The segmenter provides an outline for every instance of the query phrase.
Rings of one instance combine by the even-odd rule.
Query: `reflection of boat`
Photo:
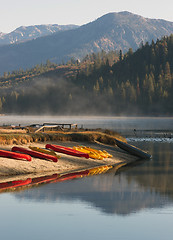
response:
[[[47,144],[46,147],[47,149],[51,149],[57,152],[63,153],[69,155],[70,155],[78,157],[82,157],[89,158],[89,155],[86,153],[81,152],[71,148],[58,145]]]
[[[19,180],[9,181],[11,182],[0,183],[0,191],[3,190],[5,190],[11,188],[16,188],[21,186],[25,186],[30,187],[45,183],[53,183],[65,181],[79,178],[96,175],[105,173],[111,169],[116,170],[116,171],[120,168],[126,164],[127,163],[120,163],[115,166],[109,165],[103,165],[96,167],[79,171],[69,172],[61,174],[57,174],[57,173],[50,175],[43,176],[39,177],[29,178],[25,180]]]
[[[80,178],[86,176],[88,176],[89,172],[89,170],[85,170],[83,171],[75,172],[64,174],[63,174],[55,181],[57,182],[66,181],[67,180],[71,180],[76,178]]]
[[[58,160],[58,158],[54,156],[48,154],[35,151],[23,148],[24,147],[14,147],[13,146],[12,151],[16,152],[20,152],[28,154],[31,156],[42,159],[52,160],[53,162],[57,162]]]
[[[105,166],[101,166],[90,169],[89,170],[89,175],[94,175],[101,174],[106,172],[113,167],[111,165],[107,165]]]
[[[31,156],[25,154],[17,153],[9,151],[4,150],[0,150],[0,157],[13,158],[13,159],[24,160],[31,161],[31,159],[32,161]]]
[[[60,176],[58,174],[54,174],[52,175],[39,177],[33,178],[31,183],[32,185],[35,184],[47,183],[55,180]]]
[[[11,182],[0,183],[0,190],[3,190],[11,188],[15,188],[20,186],[24,186],[30,184],[32,180],[33,179],[29,178],[25,180],[9,181]]]
[[[134,146],[124,142],[117,140],[116,141],[117,146],[131,154],[137,156],[141,158],[151,158],[151,155],[148,153]]]

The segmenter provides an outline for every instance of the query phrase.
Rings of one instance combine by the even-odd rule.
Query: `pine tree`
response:
[[[165,69],[165,76],[164,74],[165,85],[166,89],[167,89],[171,88],[172,84],[172,79],[171,75],[170,66],[169,62],[166,62]]]

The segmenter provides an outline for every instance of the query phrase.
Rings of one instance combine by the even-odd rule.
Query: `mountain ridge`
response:
[[[48,59],[56,63],[60,63],[63,61],[67,62],[70,58],[81,59],[88,54],[94,52],[98,52],[102,50],[109,51],[115,50],[119,51],[120,49],[126,52],[129,48],[133,48],[135,50],[139,47],[142,42],[150,42],[166,35],[173,33],[173,23],[162,19],[163,20],[145,18],[141,16],[126,11],[118,13],[114,12],[106,14],[91,22],[83,25],[77,28],[64,31],[57,32],[47,36],[38,38],[22,43],[3,46],[0,47],[0,73],[17,69],[22,68],[26,69],[32,67],[36,64],[45,63]]]
[[[35,39],[36,38],[49,35],[56,32],[61,31],[63,31],[73,29],[79,27],[76,25],[71,24],[67,25],[49,24],[43,24],[41,25],[22,26],[21,26],[17,28],[13,31],[9,33],[4,33],[0,32],[0,45],[5,45],[17,43]]]

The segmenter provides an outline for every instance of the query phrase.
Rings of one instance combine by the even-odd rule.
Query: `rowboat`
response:
[[[57,162],[58,160],[58,158],[54,156],[44,153],[39,152],[32,150],[26,149],[22,147],[13,147],[12,150],[14,152],[20,152],[25,153],[33,157],[39,158],[41,159],[52,160],[53,162]]]
[[[81,152],[77,150],[71,148],[58,145],[47,144],[46,147],[47,149],[51,149],[57,152],[58,152],[69,155],[79,157],[84,157],[88,159],[89,157],[90,156],[86,153]]]
[[[13,152],[4,150],[0,150],[0,157],[12,158],[13,159],[24,160],[31,161],[32,159],[30,155],[29,155],[18,153]]]
[[[126,151],[131,154],[141,158],[145,158],[146,159],[151,158],[151,155],[148,153],[134,146],[127,143],[123,142],[119,140],[116,140],[116,143],[118,147]]]

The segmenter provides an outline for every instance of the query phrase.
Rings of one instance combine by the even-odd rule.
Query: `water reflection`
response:
[[[15,116],[9,115],[1,115],[0,118],[0,125],[7,124],[17,125],[21,124],[21,126],[24,126],[32,124],[43,124],[44,122],[48,122],[55,123],[53,122],[64,123],[74,123],[78,124],[79,127],[83,126],[85,128],[104,128],[111,129],[119,131],[123,130],[127,131],[128,130],[133,130],[134,128],[138,130],[145,129],[169,129],[173,130],[173,118],[169,117],[168,118],[156,117],[119,117],[89,116],[34,116],[25,116],[13,115]]]
[[[106,174],[79,179],[71,181],[54,183],[42,186],[42,187],[30,189],[20,193],[14,193],[17,199],[30,200],[40,202],[44,201],[49,202],[56,203],[60,201],[65,201],[69,202],[74,201],[82,201],[104,213],[109,214],[127,215],[148,208],[162,208],[162,207],[173,203],[173,188],[172,184],[173,176],[173,157],[172,144],[163,144],[154,143],[150,144],[144,143],[143,148],[145,144],[146,149],[150,151],[153,156],[152,161],[148,161],[142,162],[138,165],[121,168],[118,172],[113,170],[106,173]]]

